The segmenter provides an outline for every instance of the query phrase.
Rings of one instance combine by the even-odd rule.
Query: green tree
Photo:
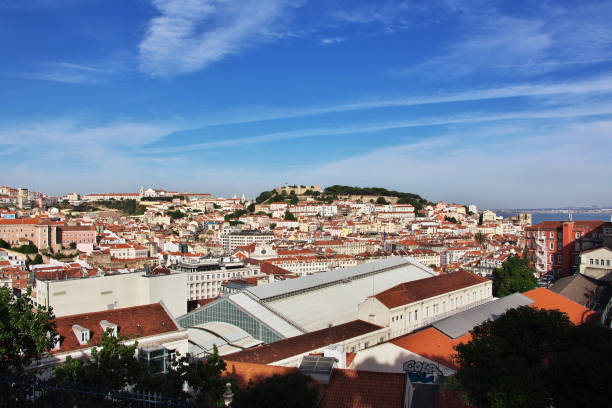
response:
[[[457,224],[459,223],[458,221],[455,217],[449,216],[445,216],[444,219],[447,222],[449,222]]]
[[[319,395],[317,388],[311,385],[311,379],[297,371],[286,375],[275,375],[257,382],[256,383],[250,382],[245,389],[236,391],[231,407],[240,408],[284,408],[288,407],[297,408],[313,408],[317,406]]]
[[[383,196],[379,196],[376,201],[376,204],[383,205],[389,204],[388,203],[388,202]]]
[[[526,306],[509,310],[495,321],[487,321],[471,330],[472,338],[469,343],[456,345],[456,361],[460,367],[453,380],[465,394],[470,403],[476,407],[517,408],[542,408],[550,406],[551,380],[547,367],[548,361],[557,353],[568,345],[568,340],[573,326],[566,315],[558,311],[551,311]],[[569,376],[571,371],[564,373]]]
[[[39,359],[45,352],[53,347],[57,334],[53,320],[54,316],[52,310],[47,311],[41,306],[35,307],[30,297],[31,291],[28,287],[21,296],[16,299],[7,287],[0,287],[0,357],[0,373],[20,373],[28,365],[35,360]]]
[[[536,288],[537,281],[529,265],[529,261],[518,256],[514,255],[509,258],[503,263],[501,268],[495,268],[493,271],[493,294],[497,297],[503,297],[516,292],[523,292]]]
[[[36,255],[32,261],[31,260],[30,265],[38,265],[43,263],[43,259],[41,254],[36,254]]]
[[[189,357],[187,356],[182,364],[178,364],[180,376],[184,379],[194,392],[195,396],[194,399],[197,406],[211,407],[218,406],[223,394],[227,380],[221,377],[221,373],[226,369],[226,364],[219,356],[215,346],[212,354],[207,355],[205,359],[192,361],[186,364]]]
[[[35,254],[38,252],[38,248],[30,241],[29,243],[15,248],[12,248],[12,250],[25,254]]]
[[[77,246],[75,242],[70,242],[69,247],[71,249],[76,249],[76,245]]]
[[[0,238],[0,248],[5,249],[10,249],[10,244],[6,241]]]
[[[183,212],[177,209],[175,210],[166,212],[166,216],[167,215],[174,220],[182,218],[186,216]]]
[[[255,211],[255,207],[256,207],[255,203],[251,203],[247,208],[249,213],[253,213]]]
[[[481,232],[477,232],[474,236],[474,238],[478,243],[482,248],[487,240],[487,235]]]
[[[99,347],[92,347],[91,352],[91,359],[74,359],[68,356],[64,364],[57,366],[54,370],[54,377],[57,382],[64,383],[75,383],[115,390],[121,390],[128,386],[137,384],[144,371],[142,364],[136,359],[135,354],[138,344],[126,345],[122,342],[126,339],[121,336],[113,336],[109,328],[102,336],[102,341]]]
[[[553,406],[560,408],[587,407],[600,407],[609,406],[612,399],[612,366],[609,359],[612,354],[612,330],[597,323],[586,323],[574,328],[571,332],[569,341],[566,347],[562,347],[551,360],[550,369],[552,386]]]
[[[284,218],[285,220],[292,221],[297,221],[297,219],[294,214],[287,210],[285,213]]]
[[[269,228],[272,230],[276,228],[277,224],[275,223],[270,223]]]

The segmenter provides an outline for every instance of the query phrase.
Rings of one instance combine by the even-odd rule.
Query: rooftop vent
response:
[[[90,339],[90,330],[84,327],[77,324],[76,324],[72,326],[72,329],[75,334],[80,345],[84,345],[88,343]]]
[[[330,379],[333,367],[338,361],[332,357],[310,356],[304,356],[298,370],[304,374],[309,376],[316,381],[323,384],[329,384]]]
[[[102,328],[103,332],[106,332],[107,330],[111,330],[112,334],[113,337],[117,337],[118,327],[116,324],[109,322],[106,320],[101,320],[99,323]]]

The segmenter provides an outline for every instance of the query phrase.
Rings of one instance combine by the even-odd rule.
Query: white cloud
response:
[[[285,0],[152,0],[161,15],[151,20],[145,37],[139,45],[141,70],[152,76],[168,76],[192,72],[205,68],[212,63],[241,52],[262,42],[277,39],[286,14],[295,5]]]
[[[534,121],[555,119],[564,120],[599,115],[612,115],[612,103],[596,104],[573,105],[569,107],[561,107],[549,109],[533,109],[525,111],[507,112],[502,113],[496,112],[485,113],[473,112],[412,120],[389,121],[374,123],[355,123],[344,126],[298,129],[237,138],[227,138],[173,147],[153,148],[144,148],[143,152],[151,154],[172,154],[202,150],[212,150],[233,147],[240,147],[247,148],[252,145],[275,142],[285,140],[311,138],[315,137],[366,134],[392,130],[444,125],[466,124],[473,125],[490,122],[519,121]]]
[[[316,106],[300,108],[283,108],[268,106],[243,107],[227,112],[215,112],[214,119],[202,120],[200,126],[206,126],[234,124],[330,114],[343,112],[428,105],[435,104],[463,102],[512,98],[538,98],[547,97],[549,105],[561,97],[560,101],[567,100],[567,96],[585,98],[597,95],[605,95],[612,92],[612,77],[603,77],[596,79],[581,81],[550,83],[529,83],[480,89],[451,93],[444,93],[428,95],[399,97],[391,98],[385,97],[365,99],[347,103],[341,103],[324,106]]]
[[[342,37],[327,37],[329,38],[325,38],[321,39],[321,44],[324,45],[328,45],[340,43],[344,41],[346,39]]]
[[[612,191],[601,187],[608,184],[607,152],[612,151],[612,139],[608,136],[612,130],[612,121],[603,121],[562,127],[554,127],[534,133],[533,127],[518,124],[501,128],[484,128],[480,130],[446,135],[418,142],[374,150],[368,153],[329,163],[297,169],[292,176],[341,184],[358,185],[384,185],[398,190],[415,192],[433,200],[448,200],[466,203],[476,201],[480,206],[496,208],[540,207],[585,204],[597,204],[606,205],[612,203]],[[567,193],[571,185],[571,194]],[[484,138],[488,141],[479,143]]]
[[[57,82],[76,84],[93,84],[103,82],[120,73],[124,73],[128,70],[124,66],[118,63],[90,64],[86,65],[66,62],[55,62],[43,64],[43,69],[36,72],[14,75],[30,79]]]

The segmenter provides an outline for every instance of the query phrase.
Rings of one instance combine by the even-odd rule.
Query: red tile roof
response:
[[[407,382],[405,373],[390,373],[334,369],[329,384],[324,393],[320,406],[322,408],[400,408],[404,406],[404,396]]]
[[[432,326],[428,328],[414,332],[390,341],[393,344],[448,367],[456,370],[458,367],[453,360],[455,353],[454,347],[458,344],[463,343],[468,343],[471,339],[471,334],[466,334],[456,339],[452,339]]]
[[[225,355],[226,369],[222,374],[225,377],[236,379],[241,387],[246,386],[251,381],[255,383],[263,379],[277,375],[283,375],[298,371],[298,367],[291,367],[275,366],[262,364],[239,362],[228,360]]]
[[[489,280],[480,276],[464,271],[457,272],[413,281],[400,284],[387,290],[374,295],[375,298],[389,308],[400,306],[456,290],[472,286]]]
[[[577,325],[589,320],[593,319],[598,315],[593,311],[588,309],[579,304],[574,302],[563,296],[544,288],[538,288],[525,292],[522,294],[536,301],[530,306],[538,308],[552,310],[559,310],[567,314],[571,322]]]
[[[226,358],[233,361],[267,364],[271,363],[304,353],[368,333],[378,330],[382,327],[360,320],[356,320],[347,323],[293,337],[235,353],[227,355]]]
[[[58,352],[63,352],[92,347],[101,343],[103,330],[99,321],[104,320],[117,325],[119,335],[132,339],[155,335],[180,330],[160,303],[146,305],[124,308],[59,317],[55,319],[58,333],[61,337],[61,346]],[[90,330],[90,342],[81,346],[72,329],[75,323]]]

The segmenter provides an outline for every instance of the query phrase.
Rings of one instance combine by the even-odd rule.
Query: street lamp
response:
[[[226,407],[229,407],[233,399],[234,395],[231,390],[231,383],[227,382],[229,383],[226,383],[226,390],[223,394],[224,403]]]

